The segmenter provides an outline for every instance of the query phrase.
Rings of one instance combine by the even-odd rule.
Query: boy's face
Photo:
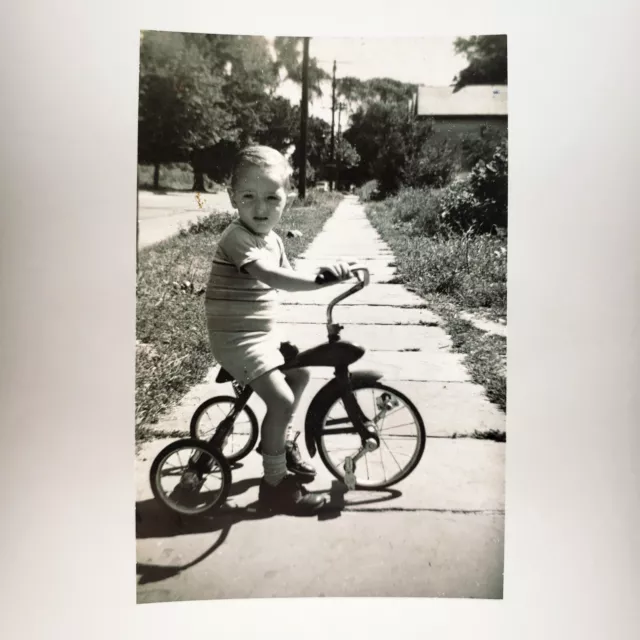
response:
[[[249,167],[241,172],[234,187],[228,191],[232,204],[238,211],[241,221],[255,233],[262,235],[268,234],[278,223],[289,199],[284,182],[284,175],[282,169],[275,167]]]

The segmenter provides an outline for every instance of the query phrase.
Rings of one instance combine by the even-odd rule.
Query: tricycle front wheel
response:
[[[407,477],[419,464],[426,446],[426,431],[423,420],[414,404],[402,393],[384,384],[370,381],[353,383],[354,395],[363,413],[374,427],[381,444],[377,449],[367,453],[357,460],[355,471],[355,489],[383,489],[396,484]],[[342,401],[337,393],[328,399],[325,410],[318,412],[323,416],[316,430],[316,442],[321,460],[334,477],[345,482],[345,461],[362,449],[362,439],[348,416]]]

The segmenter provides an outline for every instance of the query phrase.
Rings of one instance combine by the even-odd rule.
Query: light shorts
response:
[[[268,332],[222,332],[209,330],[210,349],[216,361],[226,370],[241,384],[246,386],[262,375],[283,365],[285,360],[280,350],[282,340],[279,331],[275,330]]]

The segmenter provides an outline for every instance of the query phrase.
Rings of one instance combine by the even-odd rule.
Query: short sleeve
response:
[[[238,270],[242,270],[246,265],[261,259],[269,259],[269,253],[265,246],[250,232],[239,226],[233,226],[221,241],[219,248],[221,248],[226,258],[236,266]]]

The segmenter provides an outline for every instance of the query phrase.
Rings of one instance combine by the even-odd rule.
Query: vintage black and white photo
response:
[[[138,603],[268,597],[411,597],[503,599],[507,350],[508,123],[507,36],[498,34],[392,38],[264,36],[146,31],[140,34],[138,156],[136,362],[136,558]]]

